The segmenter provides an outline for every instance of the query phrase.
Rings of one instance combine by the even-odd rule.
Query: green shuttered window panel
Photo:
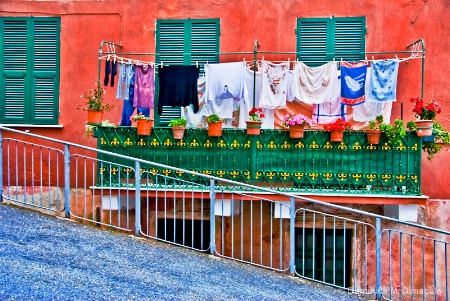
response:
[[[297,58],[309,66],[316,67],[333,60],[356,61],[364,58],[366,24],[365,17],[349,17],[347,18],[299,18],[297,21]]]
[[[2,71],[0,110],[0,123],[21,124],[52,125],[58,123],[58,117],[60,46],[60,18],[37,17],[23,18],[4,17],[0,19],[1,43],[0,67]]]
[[[163,62],[164,65],[194,65],[198,62],[200,68],[200,74],[204,74],[203,66],[207,63],[217,63],[219,60],[219,36],[220,32],[219,19],[187,19],[185,20],[158,20],[157,24],[156,41],[157,63]],[[164,106],[162,115],[158,117],[155,111],[155,119],[156,125],[160,126],[167,125],[171,119],[179,118],[181,113],[179,107]],[[157,90],[155,97],[155,104],[159,94]]]

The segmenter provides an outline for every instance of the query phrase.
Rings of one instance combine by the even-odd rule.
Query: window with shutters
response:
[[[157,55],[156,60],[160,65],[161,61],[165,65],[194,65],[198,62],[200,69],[200,74],[203,74],[203,67],[207,62],[216,64],[219,60],[219,36],[220,32],[219,23],[219,19],[187,19],[185,20],[157,20],[156,45],[156,49]],[[164,106],[162,115],[159,117],[155,111],[155,125],[160,126],[167,125],[171,119],[180,117],[181,112],[179,107]],[[155,96],[155,107],[157,106],[158,94],[158,89]],[[159,83],[155,86],[159,87]]]
[[[7,124],[21,124],[54,125],[58,123],[59,76],[60,44],[60,19],[47,17],[32,17],[28,18],[16,17],[1,17],[0,22],[0,45],[0,68],[2,72],[2,79],[0,83],[0,123]]]
[[[309,66],[313,67],[321,65],[329,61],[336,60],[355,61],[364,59],[365,47],[365,38],[366,24],[365,17],[358,17],[336,18],[299,18],[297,21],[297,58]]]

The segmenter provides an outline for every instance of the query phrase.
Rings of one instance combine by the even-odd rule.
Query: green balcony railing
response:
[[[262,130],[260,136],[248,136],[245,130],[224,129],[222,137],[209,137],[205,129],[187,129],[182,140],[174,140],[171,128],[154,128],[150,136],[138,136],[134,127],[98,127],[95,134],[98,140],[98,148],[104,150],[218,177],[283,191],[306,193],[386,194],[421,195],[420,177],[421,165],[421,138],[409,132],[400,144],[392,146],[387,144],[383,133],[379,146],[368,144],[364,130],[345,133],[343,142],[330,142],[328,131],[306,131],[302,139],[291,139],[288,132],[283,130]],[[99,165],[99,175],[102,185],[120,185],[116,179],[111,183],[104,179],[134,178],[133,170],[125,166],[134,167],[133,163],[126,160],[119,161],[111,156],[100,155],[99,159],[120,164],[121,168],[110,168]],[[204,181],[189,173],[176,173],[171,170],[163,170],[142,166],[142,171],[148,170],[152,173],[158,173],[193,182]],[[235,187],[224,187],[231,189]]]

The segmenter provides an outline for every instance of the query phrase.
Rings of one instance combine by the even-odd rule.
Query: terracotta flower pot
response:
[[[304,125],[290,125],[289,127],[290,137],[293,138],[303,138],[304,134]]]
[[[247,134],[250,135],[260,135],[261,126],[262,122],[260,121],[246,121],[247,125]]]
[[[378,144],[380,140],[381,134],[381,130],[379,129],[367,129],[366,131],[367,139],[369,144]]]
[[[422,137],[427,136],[431,136],[432,134],[433,124],[433,120],[417,120],[415,121],[417,130],[416,129],[417,136]]]
[[[209,123],[208,124],[208,136],[214,137],[218,137],[222,135],[222,122],[211,122]]]
[[[151,134],[151,130],[153,126],[153,120],[146,120],[142,119],[137,121],[137,134],[139,135],[148,136]]]
[[[174,139],[182,139],[184,135],[185,127],[179,126],[174,126],[172,127]]]
[[[103,111],[99,111],[89,110],[87,112],[87,123],[93,125],[101,125],[102,123],[103,115]]]
[[[330,140],[333,142],[339,142],[343,141],[344,132],[342,131],[337,130],[333,130],[331,131]]]

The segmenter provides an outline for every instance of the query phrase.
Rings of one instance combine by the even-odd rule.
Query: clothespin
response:
[[[198,65],[198,61],[196,61],[196,68],[200,67]]]
[[[395,57],[398,61],[399,59],[397,55],[396,54]]]
[[[208,66],[209,63],[207,59],[206,63]]]
[[[161,60],[160,65],[162,69],[163,67],[163,62]]]
[[[372,56],[372,60],[374,61],[374,56]]]

